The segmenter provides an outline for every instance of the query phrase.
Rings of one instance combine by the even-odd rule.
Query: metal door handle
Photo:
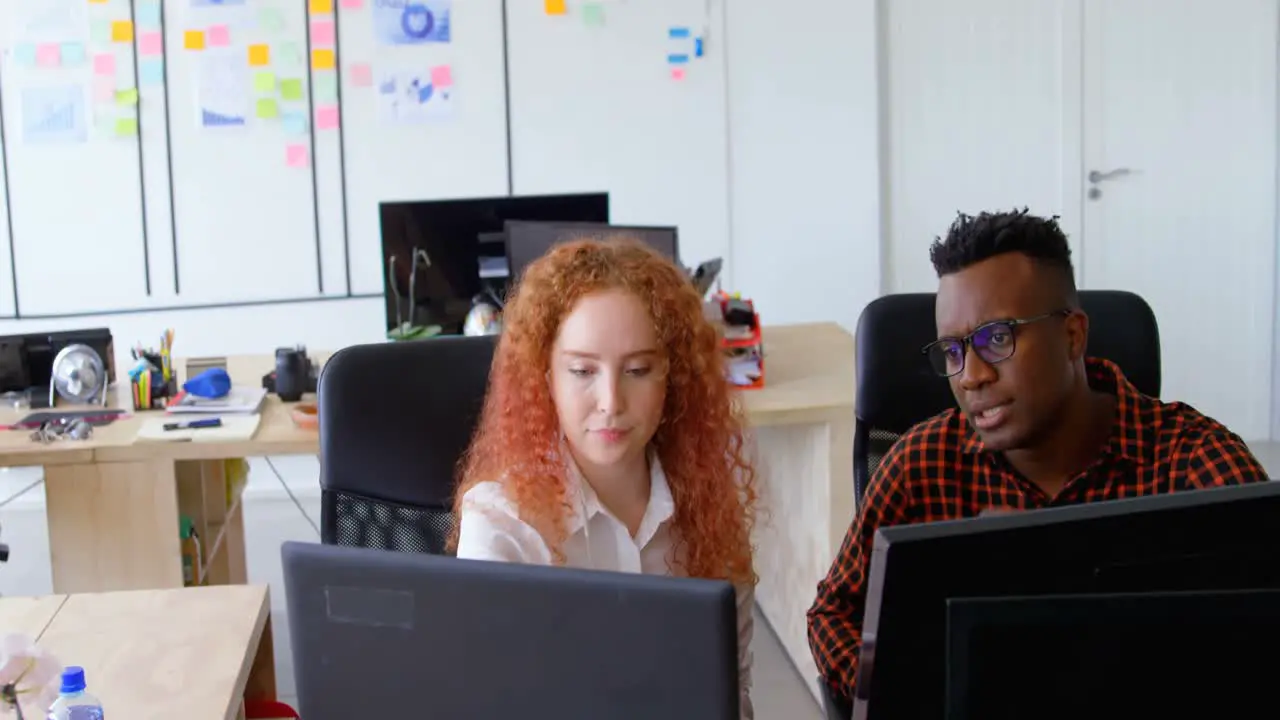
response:
[[[1132,174],[1132,170],[1128,168],[1118,168],[1113,170],[1105,172],[1094,170],[1089,172],[1088,177],[1088,182],[1096,184],[1108,180]]]

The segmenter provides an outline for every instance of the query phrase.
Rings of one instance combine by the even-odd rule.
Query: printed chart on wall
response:
[[[454,79],[451,65],[446,63],[406,63],[400,60],[377,68],[377,98],[380,120],[387,125],[423,123],[449,118],[453,111]],[[371,22],[376,44],[384,48],[407,48],[448,44],[451,39],[452,8],[450,0],[433,0],[429,3],[397,2],[393,0],[380,0],[372,6]]]
[[[44,3],[24,2],[16,6],[17,21],[11,48],[11,69],[27,70],[19,76],[21,123],[21,140],[27,143],[79,143],[88,141],[87,88],[61,72],[42,79],[40,70],[54,71],[83,63],[86,55],[84,42],[87,38],[89,26],[87,3],[75,0],[50,0]]]

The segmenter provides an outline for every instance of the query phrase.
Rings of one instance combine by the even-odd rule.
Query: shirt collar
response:
[[[1117,365],[1107,359],[1086,357],[1086,369],[1089,385],[1093,390],[1109,393],[1117,397],[1117,415],[1104,455],[1128,460],[1138,464],[1144,464],[1150,461],[1149,455],[1154,449],[1153,427],[1147,414],[1153,400],[1143,395],[1127,379]],[[985,451],[984,445],[962,412],[960,414],[966,438],[961,449],[966,453],[976,453]]]
[[[656,454],[651,452],[649,456],[650,476],[650,492],[648,504],[634,539],[638,546],[643,547],[655,535],[660,526],[674,516],[674,502],[668,481]],[[584,477],[574,461],[568,456],[569,479],[571,484],[570,495],[573,505],[573,513],[568,522],[567,529],[570,535],[580,531],[592,517],[598,514],[604,514],[612,518],[612,514],[603,506],[594,490]]]

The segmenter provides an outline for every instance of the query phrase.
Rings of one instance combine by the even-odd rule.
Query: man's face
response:
[[[989,361],[969,343],[963,348],[963,370],[948,379],[958,404],[988,450],[1005,451],[1032,448],[1052,432],[1071,388],[1074,363],[1083,355],[1088,322],[1082,313],[1063,315],[1052,272],[1021,253],[1004,253],[940,279],[936,308],[938,338],[963,338],[994,321],[1042,319],[987,331],[974,338],[978,345],[987,344],[986,357],[1009,355],[1004,360]],[[950,361],[959,362],[959,352]]]

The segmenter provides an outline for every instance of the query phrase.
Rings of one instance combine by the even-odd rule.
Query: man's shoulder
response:
[[[1238,445],[1245,448],[1245,442],[1224,424],[1200,411],[1188,403],[1177,401],[1167,402],[1148,398],[1154,412],[1149,413],[1158,435],[1157,443],[1160,448],[1172,453],[1191,452],[1207,443]]]
[[[950,408],[915,424],[899,436],[890,452],[921,448],[941,450],[950,449],[958,449],[968,441],[968,428],[958,409]]]

